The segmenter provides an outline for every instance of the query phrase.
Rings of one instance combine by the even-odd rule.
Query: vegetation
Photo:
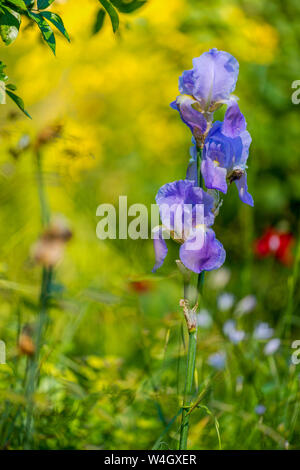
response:
[[[241,64],[236,92],[253,140],[249,154],[248,185],[255,204],[253,209],[240,203],[236,189],[231,187],[213,229],[228,254],[223,268],[207,274],[198,325],[196,370],[193,379],[193,405],[190,411],[188,449],[299,449],[300,366],[292,362],[292,341],[299,339],[299,202],[300,198],[298,106],[292,103],[292,83],[299,78],[298,56],[300,3],[295,0],[268,2],[264,0],[213,0],[209,3],[196,0],[100,1],[96,0],[14,1],[0,0],[1,25],[0,108],[0,217],[1,227],[0,292],[1,296],[0,337],[6,344],[6,364],[0,364],[0,448],[5,449],[177,449],[179,442],[186,363],[187,337],[180,301],[183,296],[181,275],[174,261],[177,251],[171,247],[161,271],[151,275],[154,259],[152,240],[98,240],[96,234],[96,208],[103,202],[118,207],[119,195],[128,195],[128,204],[143,203],[150,207],[160,186],[183,177],[189,158],[190,134],[169,104],[178,94],[178,76],[193,65],[190,60],[213,47],[230,52]]]

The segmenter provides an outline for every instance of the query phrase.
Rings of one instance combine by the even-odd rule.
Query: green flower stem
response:
[[[190,410],[192,405],[192,393],[195,369],[197,342],[197,325],[195,324],[189,331],[189,338],[187,360],[186,378],[185,383],[183,404],[182,419],[180,434],[179,449],[182,450],[186,450],[188,437],[189,427]],[[185,300],[187,300],[191,310],[195,305],[196,301],[191,284],[190,286],[184,285]],[[197,164],[198,186],[203,188],[203,182],[201,172],[201,167],[202,149],[199,148],[197,152]],[[197,290],[200,295],[201,300],[203,290],[204,280],[204,271],[199,274],[196,282]]]
[[[187,366],[185,387],[183,404],[182,419],[180,436],[179,449],[182,450],[187,450],[187,443],[189,427],[189,411],[191,404],[191,397],[190,397],[192,390],[194,374],[197,342],[197,329],[189,332],[189,340],[187,362]]]
[[[40,204],[41,212],[41,216],[42,224],[44,227],[48,225],[50,220],[50,212],[49,208],[45,191],[45,188],[42,167],[42,156],[40,150],[37,150],[36,154],[37,172],[37,178],[38,192]]]
[[[48,301],[50,294],[53,271],[51,267],[43,267],[39,303],[39,311],[37,328],[35,336],[35,353],[33,358],[29,360],[29,365],[27,373],[25,388],[25,393],[28,404],[25,428],[25,447],[28,448],[31,444],[33,425],[34,395],[39,379],[39,365],[40,355],[43,339],[43,334],[47,321],[47,315]],[[37,182],[41,213],[41,221],[44,228],[49,224],[50,218],[50,212],[46,196],[42,168],[42,156],[39,149],[36,154],[37,170]]]
[[[33,359],[30,360],[26,384],[26,398],[28,402],[28,406],[25,429],[25,436],[27,444],[30,444],[33,427],[34,393],[39,381],[39,360],[42,343],[43,331],[47,321],[47,305],[51,287],[52,269],[43,268],[41,289],[39,305],[39,315],[37,329],[35,337],[35,353]]]
[[[199,187],[203,188],[203,183],[201,170],[202,152],[202,148],[197,148],[197,167],[198,185]]]
[[[292,274],[289,276],[287,286],[287,303],[286,312],[282,319],[281,323],[279,326],[279,335],[283,337],[290,338],[292,331],[292,324],[294,309],[295,302],[294,298],[298,281],[299,276],[300,254],[300,240],[298,240],[295,256],[294,264]]]

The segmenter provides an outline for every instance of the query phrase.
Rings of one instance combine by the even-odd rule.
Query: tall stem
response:
[[[49,223],[50,217],[50,212],[45,191],[45,188],[42,167],[42,156],[40,150],[36,151],[37,174],[37,180],[39,200],[40,201],[41,217],[42,224],[45,228]]]
[[[187,366],[185,387],[183,405],[182,418],[180,438],[179,447],[180,450],[187,450],[187,443],[189,427],[189,410],[191,401],[191,397],[190,397],[192,390],[195,366],[196,353],[197,341],[197,329],[189,332],[189,340],[187,362]]]
[[[43,267],[39,303],[39,312],[37,328],[35,336],[35,353],[29,365],[25,388],[25,393],[28,404],[25,428],[25,433],[26,447],[30,447],[33,428],[34,393],[39,381],[39,358],[42,345],[43,333],[47,320],[47,313],[48,299],[50,294],[52,277],[53,272],[51,267],[49,268]],[[50,216],[50,212],[45,191],[42,167],[42,157],[40,152],[38,149],[36,154],[37,172],[37,177],[38,193],[40,202],[41,220],[43,227],[45,227],[49,224]]]
[[[187,444],[189,428],[190,409],[192,402],[192,393],[196,359],[197,339],[197,326],[195,321],[194,324],[189,330],[189,339],[187,359],[186,379],[185,383],[183,405],[182,418],[179,447],[180,450],[187,450]],[[196,304],[194,296],[192,286],[185,286],[184,287],[185,299],[188,303],[191,310]],[[203,188],[203,184],[201,172],[201,167],[202,149],[198,148],[197,153],[197,170],[198,186]],[[202,296],[204,281],[204,271],[198,275],[197,283],[197,290],[201,297]],[[192,292],[192,296],[190,296],[190,292]]]
[[[289,338],[291,334],[294,308],[294,297],[297,285],[299,275],[300,253],[300,239],[297,244],[296,253],[294,262],[293,273],[289,276],[287,289],[288,293],[287,305],[285,314],[282,319],[281,323],[279,326],[279,335],[284,337]]]

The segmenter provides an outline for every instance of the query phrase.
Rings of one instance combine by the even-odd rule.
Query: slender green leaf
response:
[[[109,0],[99,0],[102,5],[107,12],[110,17],[112,25],[113,30],[115,33],[118,29],[119,25],[119,17],[117,12],[112,4]]]
[[[59,15],[55,13],[48,11],[45,11],[40,13],[40,15],[41,15],[55,26],[66,38],[70,43],[70,39],[68,34],[65,28],[63,21]]]
[[[106,13],[104,9],[102,7],[97,13],[95,22],[93,26],[92,33],[94,35],[98,33],[102,28],[103,26]]]
[[[27,111],[26,111],[24,107],[24,103],[22,99],[14,93],[13,92],[6,89],[6,92],[7,94],[15,103],[24,114],[31,119],[31,117]]]
[[[8,89],[14,91],[18,88],[14,85],[12,84],[6,84],[6,89]]]
[[[170,420],[168,424],[163,431],[154,444],[152,448],[152,450],[158,450],[160,447],[163,438],[171,428],[178,417],[181,413],[182,412],[182,408],[180,408],[177,414]]]
[[[220,450],[222,450],[222,445],[220,432],[220,428],[219,423],[216,417],[215,416],[207,406],[203,405],[198,405],[198,407],[204,409],[207,413],[207,414],[213,418],[217,435],[218,439],[219,447]]]
[[[7,4],[15,6],[24,11],[27,11],[27,8],[25,3],[24,0],[7,0],[6,2]]]
[[[55,55],[56,44],[55,37],[52,30],[50,26],[40,13],[37,14],[32,12],[28,12],[29,17],[35,21],[41,31],[43,37]]]
[[[134,0],[127,2],[120,0],[111,0],[111,3],[122,13],[130,13],[142,7],[147,1],[148,0]]]
[[[55,1],[53,0],[38,0],[37,2],[37,6],[39,10],[42,10],[47,8]]]
[[[10,45],[16,38],[18,34],[21,21],[21,17],[19,13],[9,8],[3,7],[4,11],[0,18],[0,34],[3,41],[6,45]]]

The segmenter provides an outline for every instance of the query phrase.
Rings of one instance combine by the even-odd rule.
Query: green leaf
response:
[[[98,33],[102,28],[103,26],[106,13],[104,9],[102,7],[97,13],[95,22],[93,26],[92,33],[94,35]]]
[[[40,14],[54,25],[66,38],[70,43],[70,39],[68,34],[65,28],[63,21],[59,15],[55,13],[53,13],[49,11],[44,11],[46,12],[41,12]]]
[[[5,84],[5,82],[4,81],[0,81],[0,104],[5,104],[6,102]]]
[[[18,34],[21,21],[21,17],[19,13],[9,8],[3,7],[5,13],[1,15],[0,22],[0,34],[3,41],[6,45],[10,45],[16,38]]]
[[[135,0],[129,1],[115,0],[111,0],[111,3],[122,13],[130,13],[142,7],[147,1],[148,0]]]
[[[158,438],[154,444],[152,448],[152,450],[159,450],[162,442],[162,439],[167,433],[169,431],[176,420],[182,412],[182,408],[180,408],[177,414],[173,416],[173,417],[165,428],[162,433]]]
[[[35,21],[41,31],[43,37],[55,55],[56,44],[55,37],[52,30],[50,26],[40,13],[37,14],[32,12],[28,12],[29,17]]]
[[[22,99],[14,93],[13,92],[6,89],[6,92],[7,94],[15,103],[24,114],[31,119],[31,117],[28,112],[24,109],[24,103]]]
[[[24,11],[27,11],[27,8],[25,3],[24,0],[9,0],[5,3],[7,3],[11,5],[15,6]]]
[[[220,428],[219,423],[216,417],[215,416],[207,406],[203,405],[198,405],[198,407],[204,409],[208,415],[212,417],[214,419],[215,427],[218,439],[219,446],[219,450],[222,450],[222,445],[221,441]]]
[[[55,1],[53,0],[38,0],[37,2],[37,6],[39,10],[42,10],[47,8]]]
[[[99,0],[102,5],[107,12],[110,17],[112,25],[113,30],[115,33],[118,29],[119,25],[119,17],[117,12],[109,0]]]
[[[6,89],[8,89],[14,91],[18,88],[14,85],[12,84],[6,84]]]

